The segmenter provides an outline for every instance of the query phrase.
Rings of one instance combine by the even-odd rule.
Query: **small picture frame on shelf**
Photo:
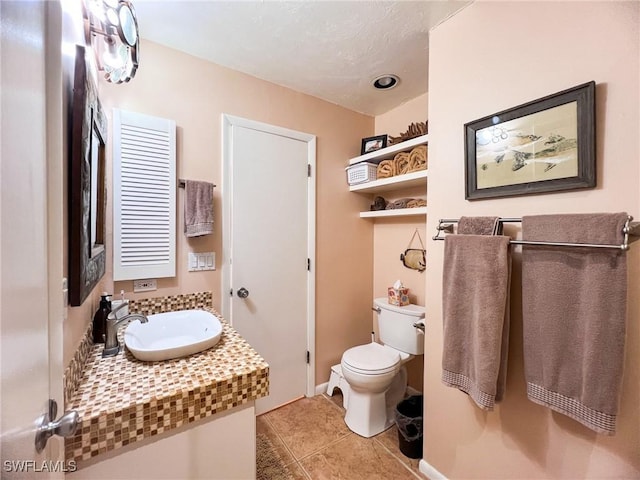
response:
[[[362,139],[361,148],[361,155],[375,151],[386,147],[387,145],[388,139],[387,135],[380,135],[378,136],[370,137]]]

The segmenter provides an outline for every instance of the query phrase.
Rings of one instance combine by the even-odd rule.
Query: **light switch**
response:
[[[198,266],[198,255],[195,253],[190,252],[188,261],[189,263],[189,271],[192,271],[197,270]]]

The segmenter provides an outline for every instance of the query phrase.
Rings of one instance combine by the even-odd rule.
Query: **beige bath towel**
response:
[[[523,320],[525,375],[529,399],[570,417],[598,433],[614,434],[623,364],[625,333],[627,277],[626,254],[620,250],[579,247],[556,247],[524,246],[522,258]],[[620,244],[623,238],[622,229],[627,218],[627,213],[610,214],[584,214],[533,216],[523,218],[522,227],[523,240],[607,244]]]
[[[195,237],[213,233],[213,225],[214,221],[213,210],[213,197],[214,185],[210,183],[206,182],[186,180],[185,185],[184,208],[184,232],[187,237]]]
[[[445,239],[445,247],[443,281],[443,313],[444,333],[442,367],[442,380],[446,385],[457,388],[468,394],[481,409],[492,410],[495,402],[502,400],[506,381],[506,362],[508,350],[510,273],[509,237],[484,235],[448,235]]]

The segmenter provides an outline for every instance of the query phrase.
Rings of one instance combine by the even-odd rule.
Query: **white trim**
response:
[[[430,480],[448,480],[448,478],[440,472],[434,467],[430,464],[424,459],[419,460],[419,469],[420,473],[426,476]]]
[[[406,216],[427,215],[427,207],[415,207],[413,208],[392,209],[386,210],[372,211],[368,211],[360,212],[359,216],[362,218],[390,217]]]
[[[321,384],[315,386],[315,395],[321,395],[327,392],[328,384],[328,382],[325,382]]]
[[[312,396],[314,392],[315,378],[315,319],[316,259],[316,153],[316,137],[311,135],[308,141],[308,163],[310,166],[310,175],[308,178],[308,213],[307,217],[308,223],[308,257],[311,263],[311,267],[308,273],[307,282],[307,348],[309,352],[309,362],[307,366],[307,396]]]
[[[222,285],[221,313],[233,326],[233,320],[230,314],[230,297],[228,293],[231,288],[233,278],[230,266],[232,238],[232,196],[231,187],[233,179],[230,166],[233,160],[231,149],[233,137],[233,126],[242,127],[307,142],[308,162],[311,169],[311,175],[308,180],[308,210],[307,214],[308,224],[308,243],[307,247],[308,257],[311,261],[311,267],[307,279],[307,348],[310,360],[307,366],[307,377],[306,396],[314,396],[315,390],[315,318],[316,226],[316,136],[310,134],[230,115],[223,113],[221,122],[222,128],[222,222],[223,233],[221,285]]]
[[[231,170],[230,165],[232,161],[231,156],[231,148],[233,137],[233,132],[231,118],[225,114],[222,114],[221,151],[222,164],[221,169],[222,184],[220,189],[222,196],[222,248],[221,271],[221,315],[231,323],[230,308],[230,297],[229,292],[232,282],[230,264],[229,266],[231,238],[231,214],[232,210],[231,201],[232,198],[230,185],[232,184]]]

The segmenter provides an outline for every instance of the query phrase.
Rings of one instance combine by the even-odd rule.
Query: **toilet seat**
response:
[[[344,352],[342,359],[342,365],[355,373],[363,375],[381,375],[396,371],[401,363],[399,352],[373,342],[368,344],[353,347]]]

